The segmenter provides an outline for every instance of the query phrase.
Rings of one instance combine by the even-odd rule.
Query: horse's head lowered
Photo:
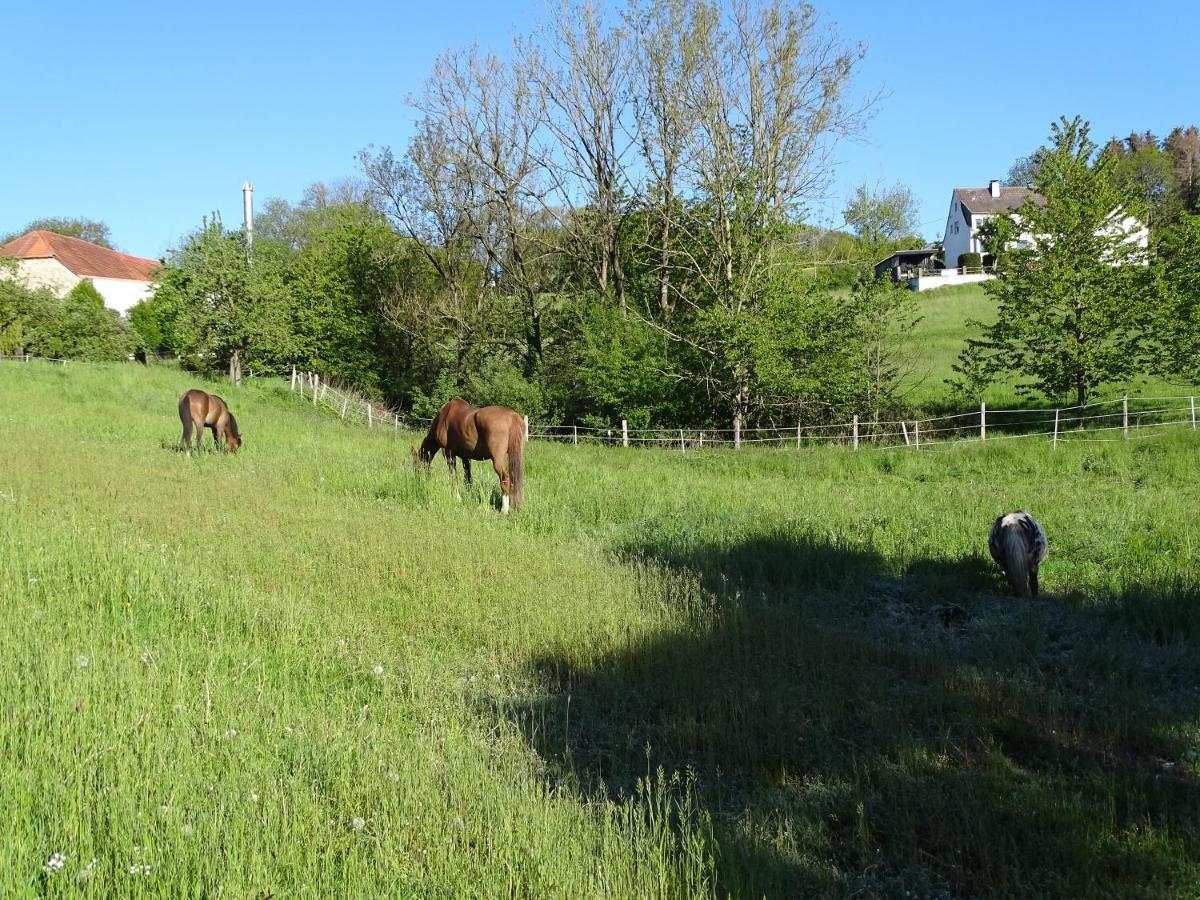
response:
[[[225,430],[225,442],[229,451],[235,453],[243,442],[243,438],[239,430],[236,420],[231,413],[228,413],[228,424]]]

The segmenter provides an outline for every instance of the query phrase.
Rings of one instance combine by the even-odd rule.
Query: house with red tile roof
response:
[[[47,287],[61,297],[86,278],[91,281],[109,308],[125,313],[139,301],[151,295],[154,289],[152,277],[161,264],[152,260],[136,257],[90,243],[80,239],[42,230],[33,230],[1,246],[0,254],[18,259],[17,275],[30,287]]]

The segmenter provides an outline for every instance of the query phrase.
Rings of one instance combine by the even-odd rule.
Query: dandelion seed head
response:
[[[84,655],[78,656],[76,661],[79,668],[83,669],[88,667],[89,663],[89,658]]]
[[[346,640],[340,637],[335,643],[337,649],[342,650],[346,649]]]
[[[141,662],[145,665],[149,665],[153,662],[154,658],[150,651],[147,649],[142,651],[141,658]]]
[[[65,855],[59,852],[54,852],[49,858],[44,865],[44,871],[48,873],[52,874],[62,869],[65,864]]]
[[[351,827],[354,831],[362,831],[366,825],[365,820],[361,817],[356,816],[352,818],[350,823]]]
[[[193,826],[189,823],[185,823],[181,828],[181,833],[186,837],[191,837],[193,833]]]
[[[224,734],[225,739],[232,739],[238,735],[238,731],[233,728],[229,728]]]
[[[259,795],[256,791],[251,791],[249,795],[251,802],[256,803],[259,801]]]
[[[469,679],[470,683],[475,683],[477,679],[477,675],[471,675]]]
[[[384,667],[378,664],[373,667],[372,671],[375,676],[379,676],[383,675],[384,671]]]
[[[30,586],[34,586],[38,584],[39,579],[35,577],[30,577],[28,581]]]

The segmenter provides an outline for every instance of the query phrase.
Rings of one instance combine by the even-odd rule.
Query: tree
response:
[[[60,217],[53,217],[31,221],[22,232],[0,237],[0,245],[33,230],[44,230],[78,238],[111,249],[116,249],[111,239],[110,229],[104,222],[82,218]]]
[[[579,3],[565,0],[551,9],[549,25],[538,36],[540,43],[518,42],[520,75],[537,89],[540,116],[549,135],[547,155],[554,158],[547,194],[547,208],[579,258],[587,261],[592,282],[601,296],[611,294],[618,306],[624,308],[624,277],[618,234],[628,197],[623,159],[628,143],[620,126],[629,82],[629,43],[622,29],[606,27],[593,0]]]
[[[1200,132],[1195,125],[1186,128],[1180,127],[1173,129],[1164,142],[1164,150],[1172,162],[1174,179],[1180,199],[1187,210],[1194,213],[1200,213]]]
[[[919,228],[919,219],[917,202],[910,188],[898,183],[890,188],[884,189],[876,188],[872,190],[863,185],[857,187],[844,212],[845,221],[857,236],[871,246],[876,247],[886,242],[893,242],[903,239],[914,238]]]
[[[1062,118],[1052,126],[1050,145],[1035,153],[1040,162],[1036,189],[1045,199],[1044,205],[1029,199],[1006,225],[1009,233],[1020,234],[1019,246],[1007,248],[997,259],[997,278],[984,286],[997,303],[997,319],[980,340],[971,340],[959,366],[977,371],[982,364],[993,379],[1000,371],[1011,370],[1032,379],[1021,387],[1058,398],[1071,392],[1081,408],[1097,386],[1129,376],[1142,367],[1146,328],[1152,307],[1143,249],[1137,239],[1142,223],[1125,217],[1141,211],[1135,191],[1113,178],[1114,156],[1096,153],[1086,121]]]
[[[1041,162],[1040,151],[1036,151],[1028,156],[1018,158],[1011,166],[1006,177],[1006,183],[1010,185],[1031,187],[1037,183],[1040,177]]]
[[[1140,198],[1149,213],[1150,224],[1155,227],[1168,224],[1178,217],[1183,208],[1171,158],[1151,132],[1131,133],[1125,140],[1112,139],[1102,152],[1113,157],[1112,175],[1120,184],[1122,190]]]
[[[189,355],[194,363],[208,369],[226,366],[232,383],[240,384],[243,366],[249,364],[270,370],[288,363],[293,350],[288,300],[279,248],[268,241],[255,242],[252,259],[243,232],[227,232],[217,218],[187,237],[181,247],[172,252],[158,276],[161,302],[174,305],[179,311],[174,329],[180,352]]]
[[[53,355],[91,361],[111,361],[127,359],[132,347],[119,314],[106,308],[103,298],[90,281],[85,279],[65,295],[57,311],[57,337],[60,349]]]
[[[1154,334],[1160,335],[1160,345],[1152,358],[1156,361],[1155,371],[1168,378],[1182,378],[1193,384],[1200,380],[1200,214],[1184,216],[1161,236],[1157,248],[1156,272],[1161,300]]]

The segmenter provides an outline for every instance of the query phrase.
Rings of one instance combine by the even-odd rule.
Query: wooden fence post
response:
[[[303,393],[304,389],[304,379],[302,375],[298,380],[297,383],[300,399],[303,400],[305,395]]]
[[[314,407],[318,405],[319,393],[320,379],[319,375],[314,375],[313,402]]]
[[[368,425],[369,429],[373,428],[373,415],[371,406],[369,402],[364,401],[364,405],[366,406]]]
[[[741,443],[741,422],[740,417],[734,418],[734,450],[740,449]]]
[[[702,450],[704,443],[704,431],[699,431],[698,448]]]
[[[901,420],[900,424],[901,426],[904,439],[906,447],[910,445],[910,441],[908,432],[905,421]]]
[[[322,385],[321,399],[323,402],[328,392],[328,383],[326,380]]]
[[[628,430],[627,421],[622,418],[621,426],[623,447],[628,447],[629,445]]]
[[[578,444],[578,436],[577,425],[572,425],[573,433],[573,443],[576,447]]]
[[[1190,400],[1191,425],[1193,430],[1197,430],[1197,422],[1195,398],[1193,395]]]
[[[297,375],[296,371],[295,366],[291,366],[291,377],[290,390],[294,391],[295,389],[296,379]]]
[[[349,398],[345,396],[341,414],[342,421],[346,416],[348,406],[348,402]]]
[[[800,423],[798,421],[796,432],[796,445],[797,449],[801,449],[802,428]]]
[[[1056,448],[1058,441],[1059,429],[1060,409],[1055,409],[1054,430],[1052,442],[1052,446]]]
[[[852,428],[853,449],[857,451],[859,442],[859,418],[857,414],[853,415]]]
[[[398,413],[394,414],[394,431],[398,431],[400,426],[400,421]]]
[[[1122,400],[1122,424],[1123,438],[1128,440],[1129,432],[1128,409],[1128,394],[1124,393]]]
[[[683,429],[680,429],[680,446],[681,452],[686,452],[685,442]]]
[[[986,440],[986,403],[981,400],[980,411],[980,440]]]
[[[921,448],[920,447],[920,443],[919,420],[914,420],[914,442],[917,449]]]

